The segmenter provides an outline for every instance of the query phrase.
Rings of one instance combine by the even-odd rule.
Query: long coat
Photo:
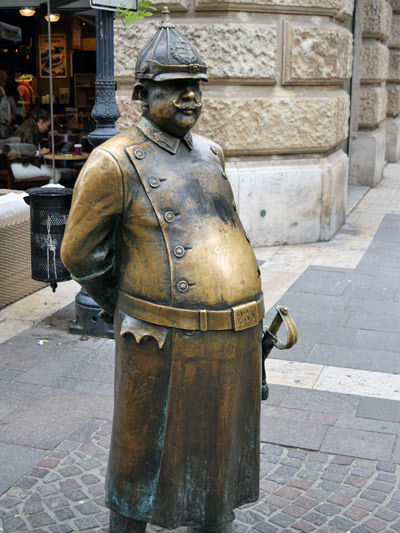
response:
[[[74,276],[107,312],[114,312],[116,351],[114,419],[106,488],[106,503],[113,510],[125,516],[170,528],[190,524],[202,527],[214,527],[231,518],[233,508],[258,498],[260,375],[262,314],[247,328],[213,330],[205,317],[208,311],[224,311],[230,317],[232,307],[261,300],[260,276],[254,255],[238,217],[229,183],[226,178],[222,151],[219,146],[199,136],[188,134],[181,140],[171,137],[143,119],[139,127],[116,136],[93,151],[77,181],[62,248],[62,259]],[[199,325],[179,321],[172,324],[167,307],[194,311]],[[136,301],[161,305],[161,316],[142,315]]]

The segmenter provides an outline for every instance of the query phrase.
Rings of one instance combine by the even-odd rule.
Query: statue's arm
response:
[[[114,269],[115,259],[115,233],[123,206],[123,177],[117,161],[109,152],[99,148],[94,151],[83,168],[75,185],[72,203],[61,248],[61,259],[72,275],[92,297],[108,314],[112,314],[115,306],[116,292],[116,282]]]

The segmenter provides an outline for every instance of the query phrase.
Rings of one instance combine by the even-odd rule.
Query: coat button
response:
[[[178,258],[180,258],[184,256],[185,254],[185,250],[183,246],[179,245],[177,245],[174,249],[174,255]]]
[[[189,287],[189,285],[187,281],[185,280],[181,280],[177,283],[177,287],[180,292],[184,293],[188,291]]]
[[[168,211],[164,213],[164,218],[167,223],[172,223],[175,219],[175,215],[172,211]]]
[[[135,157],[140,160],[144,158],[145,157],[145,153],[144,150],[140,149],[136,149],[134,152]]]
[[[214,154],[218,155],[218,148],[214,145],[211,146],[211,150]]]
[[[151,177],[149,180],[149,184],[152,188],[156,188],[160,186],[160,182],[159,178],[155,177]]]

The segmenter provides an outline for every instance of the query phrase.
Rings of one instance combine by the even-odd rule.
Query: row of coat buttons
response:
[[[188,291],[189,287],[189,283],[185,280],[181,280],[177,283],[177,287],[179,291],[183,293]],[[185,254],[185,249],[182,245],[178,245],[174,248],[173,252],[176,257],[179,258],[183,257]],[[166,211],[164,215],[164,218],[166,222],[171,223],[175,220],[176,216],[172,211]]]

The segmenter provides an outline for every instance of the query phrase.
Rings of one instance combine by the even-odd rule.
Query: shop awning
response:
[[[11,41],[18,42],[22,40],[22,33],[21,28],[2,22],[0,22],[0,39],[8,40]]]
[[[90,9],[90,4],[89,0],[51,0],[50,3],[52,9],[79,9]],[[26,7],[28,1],[24,0],[1,0],[1,9],[18,9]],[[39,8],[41,6],[45,5],[45,0],[29,0],[29,7]]]

